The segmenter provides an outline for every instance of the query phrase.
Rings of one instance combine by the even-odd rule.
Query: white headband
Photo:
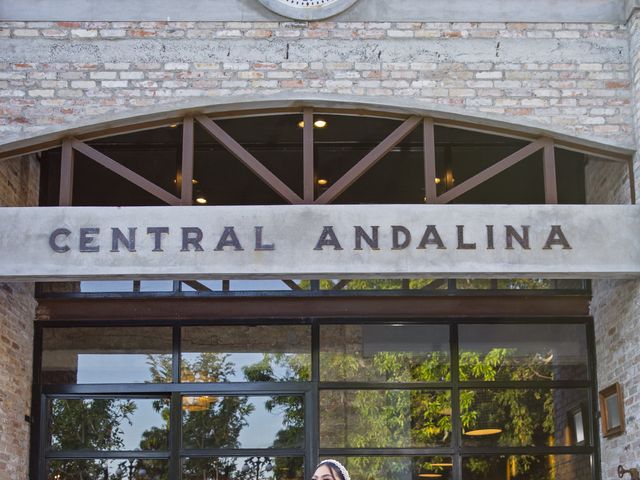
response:
[[[319,466],[326,463],[329,463],[333,465],[338,468],[343,478],[343,480],[351,480],[348,472],[344,466],[338,461],[334,459],[326,459],[319,463],[318,467]]]

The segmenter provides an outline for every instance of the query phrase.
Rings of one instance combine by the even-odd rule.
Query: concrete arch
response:
[[[264,96],[258,95],[246,96],[239,100],[235,98],[221,98],[213,102],[209,99],[193,99],[177,104],[165,104],[143,109],[123,111],[79,120],[63,126],[41,131],[36,135],[26,135],[22,138],[0,144],[0,160],[36,152],[59,146],[64,138],[75,137],[85,140],[103,137],[123,132],[153,128],[172,123],[188,115],[201,114],[223,117],[228,114],[234,116],[299,111],[304,107],[312,107],[319,111],[329,111],[357,115],[385,116],[403,118],[413,115],[432,118],[439,124],[524,139],[550,138],[555,141],[556,146],[615,161],[627,161],[634,155],[635,149],[617,145],[606,139],[596,139],[577,136],[560,129],[551,129],[529,122],[516,123],[498,115],[484,114],[444,106],[421,103],[417,100],[380,98],[361,96],[356,97],[328,94],[293,95],[288,94]]]

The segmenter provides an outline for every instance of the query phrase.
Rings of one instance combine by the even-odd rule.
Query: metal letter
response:
[[[262,237],[263,226],[255,226],[255,251],[264,251],[275,250],[275,246],[273,243],[269,244],[264,244]]]
[[[529,230],[530,226],[526,225],[521,225],[522,231],[522,236],[510,225],[506,225],[506,249],[513,249],[513,240],[515,239],[520,245],[524,249],[530,249],[529,242]]]
[[[476,243],[465,243],[464,240],[464,225],[457,225],[457,236],[458,244],[457,249],[461,250],[462,249],[476,249]]]
[[[323,250],[323,246],[333,246],[335,250],[343,250],[333,230],[333,226],[324,226],[323,230],[317,243],[313,250]]]
[[[433,245],[437,245],[437,249],[446,249],[446,248],[437,230],[435,225],[427,225],[425,232],[419,245],[418,245],[417,249],[426,249],[426,246],[430,244]]]
[[[226,226],[216,247],[214,250],[217,251],[223,251],[224,247],[229,246],[234,247],[234,251],[241,251],[243,250],[235,232],[233,226]]]
[[[193,246],[195,251],[204,251],[200,244],[202,240],[203,236],[202,230],[197,227],[182,227],[182,246],[181,251],[189,251],[189,245]]]
[[[560,225],[552,225],[551,230],[548,237],[543,249],[552,249],[552,245],[562,245],[562,249],[572,249],[563,232]]]
[[[79,248],[80,252],[99,252],[100,247],[96,245],[91,245],[96,238],[91,235],[96,235],[100,233],[100,228],[80,228],[80,233]]]
[[[129,252],[135,252],[135,237],[136,227],[128,227],[128,237],[126,237],[120,229],[112,227],[112,247],[111,252],[119,252],[119,244],[122,243]]]
[[[379,239],[378,232],[379,226],[371,226],[372,236],[370,237],[361,226],[354,226],[355,230],[355,250],[362,250],[362,240],[364,240],[372,250],[379,250],[379,246],[378,239]]]
[[[409,246],[411,240],[411,236],[410,232],[406,227],[399,225],[393,225],[392,228],[392,250],[397,250],[404,249]],[[401,243],[399,240],[399,235],[401,232],[404,236],[404,239]]]
[[[52,250],[53,250],[57,253],[64,253],[70,250],[70,247],[67,245],[61,246],[57,244],[57,237],[62,236],[68,237],[71,233],[71,231],[65,228],[58,228],[52,232],[49,238],[49,244]]]
[[[154,235],[154,247],[153,252],[162,252],[163,250],[161,247],[162,234],[169,234],[169,227],[147,227],[147,234],[151,234]]]

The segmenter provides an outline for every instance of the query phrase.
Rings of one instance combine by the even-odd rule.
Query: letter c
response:
[[[52,232],[49,238],[49,244],[52,250],[53,250],[57,253],[64,253],[70,250],[70,247],[67,245],[58,245],[57,242],[58,237],[62,236],[67,237],[71,234],[71,231],[65,228],[58,228]]]

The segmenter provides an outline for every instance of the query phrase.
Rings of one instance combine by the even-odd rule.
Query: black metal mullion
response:
[[[180,449],[180,455],[182,458],[205,457],[244,457],[259,456],[282,457],[304,457],[304,449],[274,449],[264,448],[240,449],[210,448],[212,449]],[[180,478],[178,477],[170,477],[173,478]]]
[[[404,383],[380,382],[364,383],[366,382],[322,382],[318,385],[321,389],[334,390],[427,390],[446,390],[450,389],[450,382],[426,382]]]
[[[305,425],[306,453],[304,470],[305,474],[305,478],[311,478],[312,470],[319,462],[320,450],[320,406],[320,327],[318,319],[314,319],[311,328],[311,337],[312,341],[311,350],[311,372],[312,376],[311,381],[311,391],[304,397],[309,401],[305,405]]]
[[[173,392],[171,396],[170,413],[169,438],[170,457],[169,466],[169,478],[173,480],[179,480],[181,477],[182,464],[181,449],[182,431],[181,433],[182,421],[182,395],[178,392]]]
[[[126,451],[95,451],[80,450],[76,451],[62,451],[64,452],[51,451],[47,452],[45,456],[46,460],[61,459],[67,459],[71,460],[78,459],[169,459],[170,455],[170,451],[144,451],[140,450]]]
[[[433,448],[320,448],[320,456],[453,456],[455,449],[448,447],[435,447]]]
[[[253,394],[270,395],[301,394],[311,389],[310,382],[257,382],[253,383],[221,383],[211,384],[207,383],[155,384],[115,384],[47,385],[43,386],[43,393],[60,398],[71,398],[84,396],[105,397],[103,396],[116,397],[147,398],[157,396],[166,396],[174,392],[189,394],[213,393],[231,395],[248,395]]]
[[[34,327],[33,371],[32,384],[32,397],[30,424],[30,445],[29,468],[30,476],[38,479],[40,470],[39,461],[41,456],[40,441],[45,434],[41,429],[41,421],[42,417],[41,410],[41,381],[42,343],[42,328],[37,323]]]
[[[451,439],[453,448],[452,463],[453,463],[452,472],[452,480],[461,480],[462,476],[462,458],[460,454],[462,425],[461,424],[460,396],[459,359],[459,348],[458,325],[455,323],[451,323],[449,333],[450,337],[451,373],[451,399],[452,413],[451,417],[452,433]]]
[[[172,383],[176,384],[180,383],[181,369],[181,329],[178,325],[173,327],[172,344]]]
[[[587,337],[587,351],[589,379],[592,387],[588,390],[588,407],[587,424],[589,431],[589,437],[594,451],[592,455],[592,479],[600,480],[602,475],[601,470],[601,457],[600,459],[601,450],[599,430],[599,422],[597,421],[599,414],[597,376],[597,365],[595,335],[593,318],[590,318],[586,325]]]

